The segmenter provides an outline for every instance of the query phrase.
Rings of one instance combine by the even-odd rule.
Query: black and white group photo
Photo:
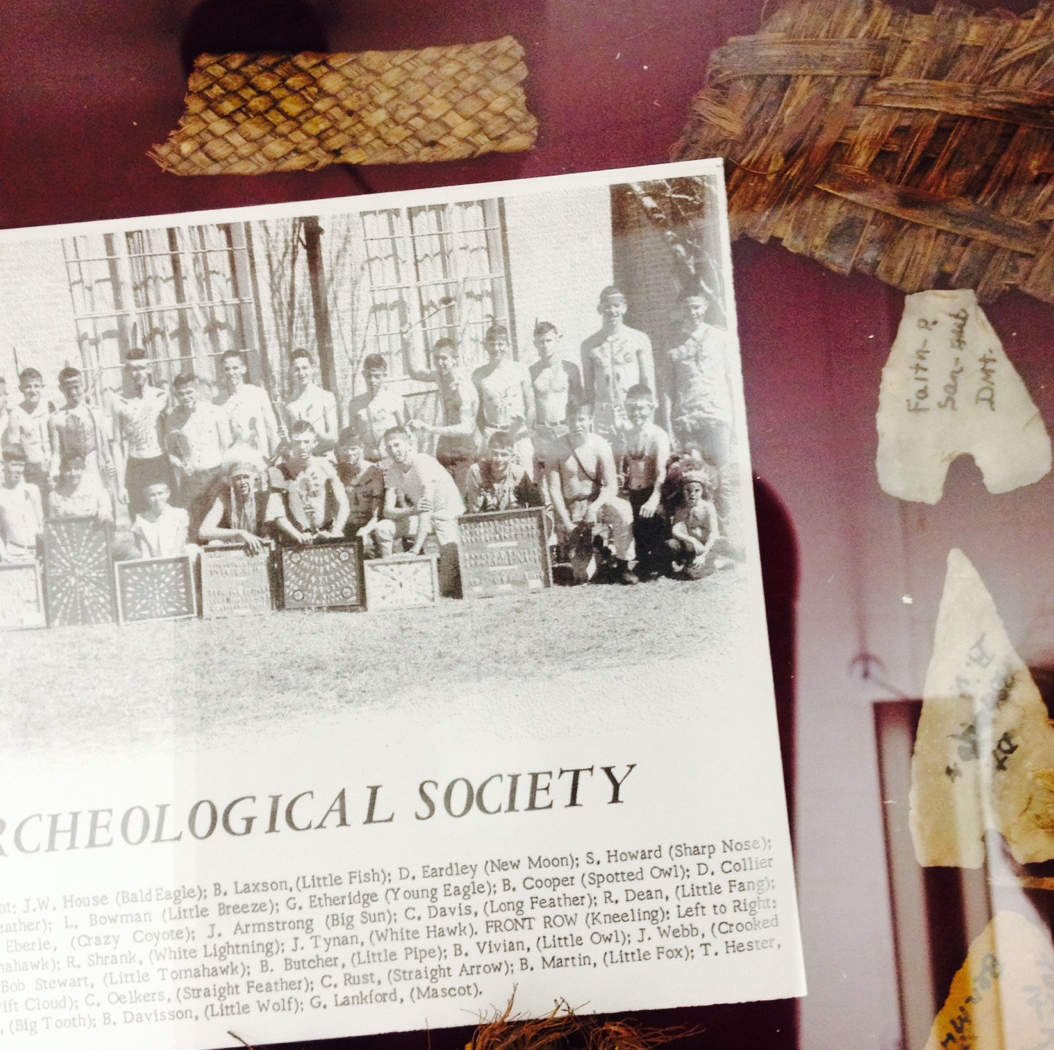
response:
[[[351,669],[367,694],[488,661],[537,665],[647,658],[704,644],[742,616],[741,580],[750,514],[742,399],[719,175],[598,184],[498,196],[410,195],[382,208],[323,204],[309,216],[267,208],[194,225],[96,224],[0,243],[2,486],[0,490],[0,625],[10,633],[13,674],[31,697],[61,668],[85,664],[89,691],[133,649],[177,646],[185,673],[228,696],[271,657],[331,684]],[[336,652],[351,630],[355,667],[318,665],[318,655]],[[369,624],[306,611],[385,611]],[[14,732],[32,737],[32,716],[15,714]],[[507,658],[492,652],[495,626],[509,641]],[[521,603],[539,603],[532,615],[511,615]]]

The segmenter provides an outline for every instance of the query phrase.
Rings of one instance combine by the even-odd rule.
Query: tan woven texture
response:
[[[515,152],[533,148],[539,123],[527,109],[522,83],[528,74],[522,47],[513,37],[493,41],[395,52],[200,55],[189,78],[184,115],[166,143],[153,147],[149,154],[164,170],[183,175],[248,174],[317,169],[333,163],[374,164],[464,159],[490,152]]]
[[[711,56],[706,86],[693,101],[688,124],[671,152],[675,158],[721,155],[728,159],[728,197],[733,236],[744,234],[763,242],[772,238],[840,273],[865,272],[907,292],[937,287],[973,287],[984,302],[1013,287],[1054,303],[1054,3],[1045,2],[1023,17],[1000,11],[981,14],[958,3],[938,3],[930,14],[911,14],[883,3],[860,0],[807,0],[782,7],[751,37],[733,38]]]

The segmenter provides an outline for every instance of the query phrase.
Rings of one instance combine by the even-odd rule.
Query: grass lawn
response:
[[[390,705],[412,694],[458,696],[459,688],[480,678],[542,683],[569,672],[626,668],[661,656],[682,657],[700,653],[721,662],[742,644],[747,598],[741,566],[694,582],[661,579],[637,586],[591,585],[488,600],[444,600],[435,608],[369,613],[280,612],[260,617],[63,628],[6,634],[2,662],[5,699],[0,720],[3,738],[14,750],[79,747],[96,740],[100,747],[148,747],[162,742],[206,740],[234,729],[243,733],[264,725],[306,723],[314,716],[364,705]]]

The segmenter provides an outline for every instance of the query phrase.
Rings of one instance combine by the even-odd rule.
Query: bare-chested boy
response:
[[[291,434],[293,424],[303,421],[311,424],[317,436],[317,446],[314,451],[319,454],[330,451],[334,447],[338,432],[338,415],[335,395],[321,387],[315,380],[315,363],[308,351],[298,347],[290,354],[290,372],[293,396],[284,406],[284,421],[287,433]]]
[[[123,501],[128,503],[132,518],[146,509],[144,494],[146,486],[154,481],[173,482],[172,468],[161,442],[161,419],[167,407],[167,394],[150,383],[151,365],[146,351],[139,347],[128,350],[125,361],[125,371],[130,392],[115,399],[113,413],[116,441],[115,456],[120,487],[119,494]]]
[[[402,397],[387,386],[389,368],[386,359],[380,354],[370,354],[365,357],[362,370],[366,385],[365,392],[352,398],[348,407],[348,422],[357,432],[363,441],[366,459],[372,462],[380,462],[383,452],[382,446],[385,433],[391,428],[405,425],[407,416]]]
[[[609,532],[615,554],[614,573],[620,583],[633,584],[638,580],[628,565],[634,554],[631,506],[618,493],[617,475],[611,446],[605,439],[592,432],[593,408],[587,403],[569,406],[567,445],[556,465],[550,470],[549,487],[558,531],[564,546],[572,550],[572,568],[577,582],[591,578],[595,570],[594,560],[589,555],[599,525]]]
[[[608,286],[601,292],[597,308],[602,320],[601,328],[582,343],[581,356],[584,399],[594,405],[596,433],[612,441],[625,421],[625,396],[631,385],[642,384],[655,389],[653,353],[650,338],[643,332],[630,327],[623,322],[629,304],[621,290],[614,286]]]
[[[641,383],[628,388],[626,399],[627,424],[620,433],[617,450],[625,494],[633,510],[633,528],[637,559],[636,572],[639,579],[654,578],[665,570],[669,561],[664,544],[669,532],[666,520],[662,515],[661,498],[670,456],[670,443],[666,432],[652,421],[656,405],[652,391]]]
[[[25,481],[26,456],[20,449],[8,449],[3,454],[3,483],[0,487],[0,559],[7,561],[27,561],[35,558],[41,534],[43,519],[42,506],[39,489]]]
[[[433,425],[416,419],[408,420],[413,430],[424,430],[436,436],[435,457],[453,476],[459,488],[463,489],[469,469],[477,456],[479,438],[477,427],[479,396],[476,387],[460,369],[460,353],[457,344],[451,338],[440,338],[432,347],[432,358],[435,365],[435,370],[423,370],[415,368],[410,357],[410,343],[404,344],[406,374],[418,382],[434,383],[438,388],[442,422]]]
[[[279,539],[287,543],[304,544],[317,539],[343,537],[348,514],[347,496],[334,468],[328,460],[313,454],[318,442],[318,436],[311,423],[301,420],[291,426],[287,450],[281,462],[269,472],[271,497],[267,514],[268,519],[278,531]]]
[[[80,370],[66,366],[58,373],[59,387],[65,398],[65,405],[49,416],[48,428],[51,451],[50,471],[52,485],[56,479],[61,462],[73,456],[83,456],[85,463],[85,469],[97,475],[110,492],[116,479],[116,470],[112,455],[111,438],[98,411],[86,402],[84,380]]]
[[[497,430],[502,430],[509,434],[521,465],[530,471],[533,463],[533,444],[531,433],[534,423],[534,400],[530,377],[525,367],[511,358],[511,344],[508,329],[502,324],[492,324],[485,333],[485,348],[489,358],[488,363],[476,369],[471,376],[479,394],[478,420],[483,442],[488,442],[491,434]]]
[[[582,403],[584,394],[579,366],[564,359],[560,354],[561,335],[555,325],[547,321],[538,321],[533,332],[534,344],[539,356],[529,369],[535,401],[535,418],[534,443],[538,474],[543,477],[548,471],[550,459],[560,454],[567,431],[566,423],[568,403]]]
[[[674,512],[672,536],[665,542],[681,578],[698,579],[712,570],[707,558],[719,536],[718,517],[710,496],[709,482],[706,476],[700,472],[686,472],[682,480],[683,500]]]
[[[227,415],[234,443],[249,446],[266,459],[270,459],[278,450],[280,439],[278,420],[270,398],[263,388],[246,381],[248,369],[243,354],[236,350],[228,350],[221,356],[224,390],[214,401]]]
[[[385,435],[385,445],[391,462],[385,473],[385,494],[384,517],[378,524],[386,557],[392,554],[396,537],[412,537],[411,554],[419,555],[429,534],[434,534],[439,548],[438,572],[440,593],[455,597],[459,589],[458,537],[457,520],[464,511],[464,504],[453,478],[434,457],[416,450],[409,430],[394,428]]]

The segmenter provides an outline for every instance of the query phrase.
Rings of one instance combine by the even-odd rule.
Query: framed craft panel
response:
[[[110,556],[110,529],[92,516],[45,522],[43,530],[44,556],[44,588],[49,626],[81,625],[111,623],[115,620],[115,585]]]
[[[196,596],[190,555],[181,555],[175,557],[143,559],[115,563],[114,570],[119,622],[123,624],[147,621],[185,619],[196,615]]]
[[[256,555],[251,555],[243,544],[206,547],[202,550],[200,564],[201,592],[201,616],[206,619],[258,615],[273,612],[274,602],[271,567],[272,553],[270,548]]]
[[[419,556],[367,560],[363,561],[366,605],[369,611],[424,607],[436,604],[439,597],[437,554],[428,554]]]
[[[543,507],[462,516],[459,520],[459,557],[463,598],[491,597],[501,594],[541,590],[552,585],[550,556],[547,542]]]
[[[361,549],[358,541],[337,540],[301,546],[281,547],[279,553],[279,584],[282,608],[289,610],[362,609],[365,605]]]
[[[16,630],[42,628],[47,625],[40,569],[36,560],[24,563],[0,564],[0,630]]]

